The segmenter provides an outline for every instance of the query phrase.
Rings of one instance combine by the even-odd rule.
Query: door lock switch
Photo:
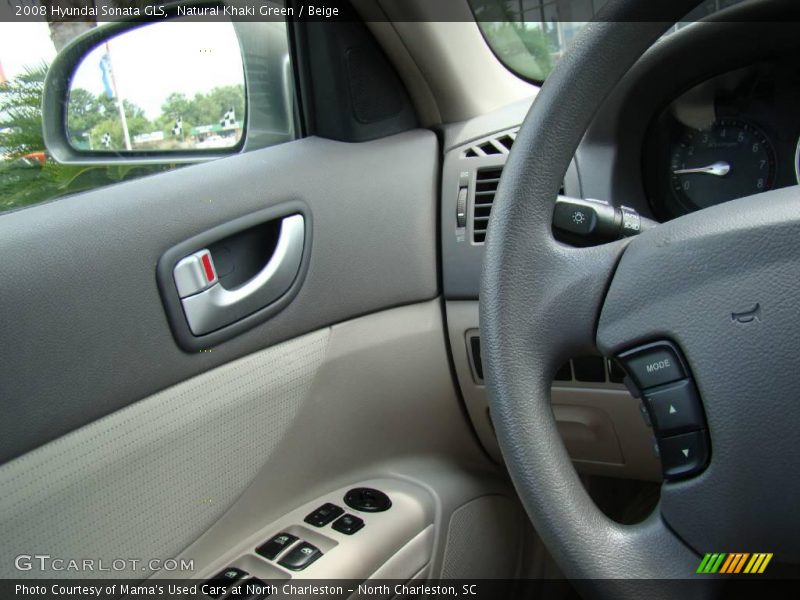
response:
[[[305,517],[304,521],[309,524],[319,527],[323,527],[344,513],[344,510],[340,507],[331,503],[326,503],[315,510]]]
[[[364,521],[360,518],[350,514],[345,514],[335,521],[332,526],[333,529],[341,533],[348,535],[352,535],[364,527]]]

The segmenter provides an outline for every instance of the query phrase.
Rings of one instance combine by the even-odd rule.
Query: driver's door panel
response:
[[[4,368],[0,430],[0,460],[7,460],[169,386],[267,346],[352,317],[388,307],[432,298],[437,295],[435,230],[436,142],[433,133],[418,131],[359,145],[311,138],[114,186],[2,216],[0,220],[0,272],[5,283],[0,301],[4,324],[0,361]],[[296,297],[282,312],[226,343],[190,354],[178,347],[168,325],[156,280],[156,266],[164,251],[193,236],[266,207],[299,199],[308,206],[314,226],[308,273]]]
[[[182,576],[202,576],[258,532],[307,503],[364,480],[389,477],[422,489],[435,510],[426,510],[417,525],[406,523],[374,557],[375,567],[394,557],[383,572],[410,578],[419,563],[407,555],[427,547],[429,573],[440,572],[447,559],[447,534],[464,537],[466,523],[450,519],[461,507],[479,503],[469,527],[485,523],[489,533],[520,541],[517,519],[507,531],[492,526],[494,501],[475,500],[490,494],[510,502],[511,491],[479,448],[461,410],[448,363],[436,268],[437,142],[433,132],[414,131],[377,141],[353,145],[312,138],[118,185],[0,217],[3,329],[0,440],[0,527],[4,532],[0,572],[5,577],[63,576],[64,572],[19,569],[14,557],[21,552],[62,557],[151,560],[183,556],[195,562]],[[228,340],[189,352],[181,348],[171,330],[155,273],[160,257],[178,244],[247,215],[287,205],[302,206],[310,221],[307,270],[296,293],[279,311]],[[146,578],[157,569],[139,565],[112,573],[115,577]],[[319,561],[326,574],[347,573],[332,552]],[[489,575],[513,575],[515,560],[487,566]],[[347,557],[357,555],[362,545],[355,536]],[[372,547],[367,520],[364,551]]]

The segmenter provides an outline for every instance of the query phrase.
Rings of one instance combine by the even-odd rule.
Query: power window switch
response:
[[[351,535],[358,531],[364,527],[364,522],[362,519],[350,514],[345,514],[333,523],[332,528],[335,530],[347,535]]]
[[[665,479],[670,480],[679,479],[693,475],[703,470],[708,463],[709,453],[706,431],[696,431],[689,433],[675,436],[660,438],[658,442],[660,458]]]
[[[256,552],[260,555],[269,560],[273,560],[285,549],[292,545],[298,538],[292,534],[284,533],[280,533],[275,536],[257,548]]]
[[[340,507],[331,503],[326,503],[315,510],[305,517],[304,521],[317,527],[323,527],[344,513],[344,510]]]
[[[247,572],[234,567],[230,567],[225,569],[216,575],[207,582],[209,596],[216,599],[221,597],[226,594],[229,588],[236,582],[247,575]]]
[[[307,542],[303,542],[295,547],[280,560],[278,564],[294,571],[300,571],[306,568],[315,561],[320,558],[323,554],[317,547]]]

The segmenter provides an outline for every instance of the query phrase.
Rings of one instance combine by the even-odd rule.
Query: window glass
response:
[[[586,23],[591,20],[607,0],[469,0],[476,20],[485,38],[493,51],[505,66],[521,77],[536,82],[544,81],[560,58]],[[717,11],[739,3],[745,0],[706,0],[688,15],[684,22],[671,28],[669,33]]]
[[[43,142],[41,105],[45,76],[57,52],[82,33],[105,25],[92,22],[0,22],[0,213],[133,178],[176,168],[187,163],[170,162],[170,152],[225,153],[238,152],[248,134],[244,62],[240,41],[232,23],[177,20],[151,23],[120,34],[89,52],[78,67],[71,82],[67,108],[67,135],[70,145],[82,152],[121,155],[125,153],[160,152],[159,163],[142,166],[122,163],[99,166],[58,164],[48,153]],[[256,130],[259,147],[294,139],[294,95],[285,23],[243,23],[242,27],[263,27],[273,43],[258,46],[276,55],[250,57],[260,65],[255,85],[259,88],[259,122]]]

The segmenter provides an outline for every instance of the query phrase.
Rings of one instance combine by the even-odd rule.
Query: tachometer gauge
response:
[[[688,211],[704,208],[734,199],[770,190],[774,187],[776,164],[774,148],[766,136],[756,127],[744,121],[736,119],[722,119],[715,122],[708,128],[701,130],[687,129],[671,149],[670,182],[675,199]]]

